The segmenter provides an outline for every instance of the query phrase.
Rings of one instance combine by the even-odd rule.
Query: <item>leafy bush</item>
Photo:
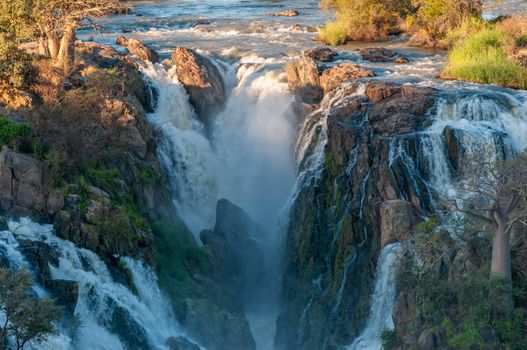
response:
[[[409,26],[416,26],[425,30],[434,40],[443,39],[449,31],[460,26],[463,22],[472,17],[479,18],[481,17],[483,2],[482,0],[414,0],[417,10],[416,12],[408,16],[407,21]]]
[[[516,62],[508,55],[515,45],[514,38],[499,29],[486,29],[461,42],[449,54],[447,66],[442,74],[442,78],[458,79],[487,84],[497,84],[503,86],[523,89],[527,87],[527,68]]]
[[[412,5],[410,0],[397,1],[389,0],[358,0],[354,1],[342,0],[323,0],[322,4],[327,9],[331,8],[336,9],[336,22],[330,22],[320,31],[320,39],[333,45],[335,43],[339,44],[343,43],[342,37],[344,32],[348,40],[370,40],[396,33],[400,31],[401,18],[411,10]]]
[[[32,73],[32,57],[24,51],[20,50],[14,41],[10,40],[4,35],[0,33],[0,82],[8,85],[14,88],[21,89],[26,88],[30,81]]]
[[[183,223],[170,224],[165,222],[156,222],[151,226],[154,233],[154,245],[156,266],[161,287],[168,293],[175,307],[185,298],[189,296],[195,296],[197,287],[192,278],[193,271],[202,271],[207,267],[209,255],[206,250],[197,246],[192,235],[188,230]]]
[[[14,122],[4,117],[0,116],[0,147],[4,145],[8,145],[9,146],[14,147],[14,142],[21,137],[29,135],[31,130],[27,124]]]
[[[346,31],[344,27],[341,23],[337,22],[328,22],[325,26],[319,29],[319,39],[323,42],[334,46],[346,44],[345,43],[347,39]]]
[[[395,331],[393,330],[385,330],[381,333],[382,349],[385,350],[394,350],[398,348],[398,345]]]

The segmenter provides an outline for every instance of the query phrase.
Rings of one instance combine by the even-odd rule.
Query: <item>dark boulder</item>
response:
[[[171,350],[200,350],[201,348],[196,344],[181,336],[177,337],[172,337],[168,339],[167,339],[166,343],[167,347]]]
[[[191,336],[200,341],[207,349],[214,350],[230,350],[234,349],[247,350],[251,350],[256,348],[254,340],[247,320],[241,315],[227,312],[204,300],[186,299],[178,311],[179,319],[180,323],[184,326]]]
[[[375,62],[390,62],[403,64],[409,62],[408,58],[394,51],[390,50],[380,47],[375,47],[371,48],[361,48],[356,51],[361,54],[364,60]]]
[[[178,47],[173,51],[172,58],[172,62],[176,65],[178,78],[180,82],[184,85],[189,95],[191,102],[195,109],[197,114],[206,126],[210,126],[212,116],[222,108],[226,100],[226,94],[223,79],[217,67],[208,59],[191,49],[183,47]]]
[[[309,49],[305,52],[304,53],[304,57],[314,59],[312,60],[323,62],[329,62],[333,61],[334,57],[338,55],[338,53],[331,49],[327,47],[317,47]]]

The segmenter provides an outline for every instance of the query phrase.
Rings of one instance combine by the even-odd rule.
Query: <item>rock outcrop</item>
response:
[[[334,57],[338,55],[338,53],[331,49],[327,47],[316,47],[308,50],[304,52],[304,57],[313,59],[313,60],[321,62],[329,62],[333,61]]]
[[[370,70],[364,69],[359,66],[359,65],[347,63],[342,63],[338,65],[324,70],[320,78],[320,82],[325,94],[341,86],[345,82],[357,80],[362,78],[373,77],[374,73]]]
[[[142,41],[134,38],[128,39],[123,36],[119,36],[116,41],[117,45],[124,47],[133,55],[139,58],[144,61],[149,61],[153,63],[159,63],[159,54],[153,49],[149,47]]]
[[[299,12],[295,10],[285,10],[287,11],[283,11],[271,13],[270,12],[269,16],[274,17],[294,17],[299,16]]]
[[[286,67],[286,71],[289,89],[293,91],[298,101],[309,104],[317,104],[323,99],[323,90],[320,84],[320,76],[321,70],[313,59],[309,58],[306,58],[298,61],[290,62]]]
[[[298,102],[309,104],[317,104],[321,102],[325,94],[339,87],[346,82],[374,76],[374,72],[362,68],[356,64],[342,63],[336,66],[330,67],[320,65],[312,58],[309,57],[288,63],[286,67],[286,72],[289,88],[295,95]]]
[[[406,141],[410,144],[413,136],[431,124],[429,112],[434,105],[438,94],[434,89],[381,82],[371,80],[359,90],[361,83],[350,84],[328,94],[322,104],[323,108],[307,117],[305,126],[317,125],[321,122],[327,124],[327,143],[324,149],[322,167],[315,176],[306,176],[306,183],[301,188],[291,209],[285,260],[284,298],[286,307],[279,318],[275,342],[279,350],[336,348],[350,344],[362,329],[368,314],[375,265],[381,248],[383,222],[381,213],[383,203],[405,203],[393,210],[387,210],[384,214],[385,228],[397,224],[398,211],[425,212],[430,209],[426,186],[419,187],[403,159],[391,158],[391,145]],[[315,130],[304,130],[304,134],[313,134]],[[321,149],[312,144],[308,150]],[[405,235],[407,230],[401,230],[398,234]],[[310,172],[308,167],[299,170]]]
[[[183,47],[177,47],[172,54],[172,62],[177,68],[178,79],[185,87],[198,116],[206,126],[210,126],[212,116],[216,113],[221,110],[226,100],[226,93],[224,83],[221,75],[218,69],[210,60],[199,54],[194,50]]]
[[[375,47],[371,48],[361,48],[356,51],[361,54],[364,60],[375,62],[390,62],[402,64],[410,62],[408,58],[394,51],[380,47]]]

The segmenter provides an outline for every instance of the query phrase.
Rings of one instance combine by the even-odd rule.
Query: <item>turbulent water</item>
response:
[[[376,276],[376,280],[371,300],[370,313],[364,329],[357,339],[348,348],[349,350],[374,349],[381,349],[382,345],[380,337],[382,332],[386,330],[393,330],[394,326],[392,318],[392,311],[395,303],[396,293],[396,281],[395,279],[398,260],[402,253],[402,248],[400,243],[394,243],[383,248],[377,265]]]
[[[13,271],[25,268],[31,271],[31,267],[20,251],[18,239],[37,241],[49,245],[59,258],[59,266],[50,266],[52,279],[74,281],[78,283],[78,300],[73,311],[75,322],[68,321],[56,325],[58,334],[37,347],[46,350],[94,349],[108,350],[131,349],[167,349],[165,344],[168,338],[183,335],[172,313],[169,303],[157,286],[157,279],[154,273],[141,262],[128,258],[123,258],[121,262],[131,272],[136,294],[122,284],[114,281],[105,263],[94,253],[88,250],[79,248],[72,243],[56,237],[51,226],[38,224],[28,219],[22,219],[18,221],[9,221],[9,231],[0,232],[0,249],[7,258]],[[34,291],[41,297],[50,296],[37,284]]]

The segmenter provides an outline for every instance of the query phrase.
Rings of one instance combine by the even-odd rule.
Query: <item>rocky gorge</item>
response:
[[[148,39],[152,32],[122,30],[118,18],[108,34],[76,41],[76,69],[65,77],[42,61],[35,62],[36,77],[28,91],[11,91],[0,96],[2,118],[23,129],[4,143],[0,152],[0,263],[14,271],[27,267],[34,276],[36,296],[49,295],[65,308],[55,335],[35,348],[50,349],[248,349],[387,349],[387,333],[394,349],[503,349],[513,341],[499,335],[505,325],[474,326],[475,337],[459,340],[451,324],[464,324],[463,299],[445,301],[438,312],[422,300],[437,300],[433,287],[422,290],[423,285],[437,286],[439,295],[452,295],[448,287],[487,269],[490,243],[480,231],[469,238],[461,236],[444,199],[459,190],[471,164],[483,157],[488,160],[510,159],[527,148],[525,92],[481,85],[442,81],[413,76],[442,58],[398,48],[360,47],[341,52],[317,45],[301,51],[293,46],[269,56],[205,46],[213,35],[240,36],[240,47],[253,37],[274,35],[249,25],[250,33],[214,33],[221,19],[162,28],[162,36],[173,31],[200,36],[196,46]],[[517,229],[513,259],[514,285],[525,288],[525,240]],[[277,34],[283,31],[284,16],[309,16],[311,9],[308,5],[298,10],[263,11],[266,20],[278,21]],[[526,309],[525,297],[516,298],[517,309]],[[520,349],[526,335],[520,331],[516,343]],[[286,24],[287,36],[299,29]],[[143,21],[143,15],[132,18],[132,23]]]

